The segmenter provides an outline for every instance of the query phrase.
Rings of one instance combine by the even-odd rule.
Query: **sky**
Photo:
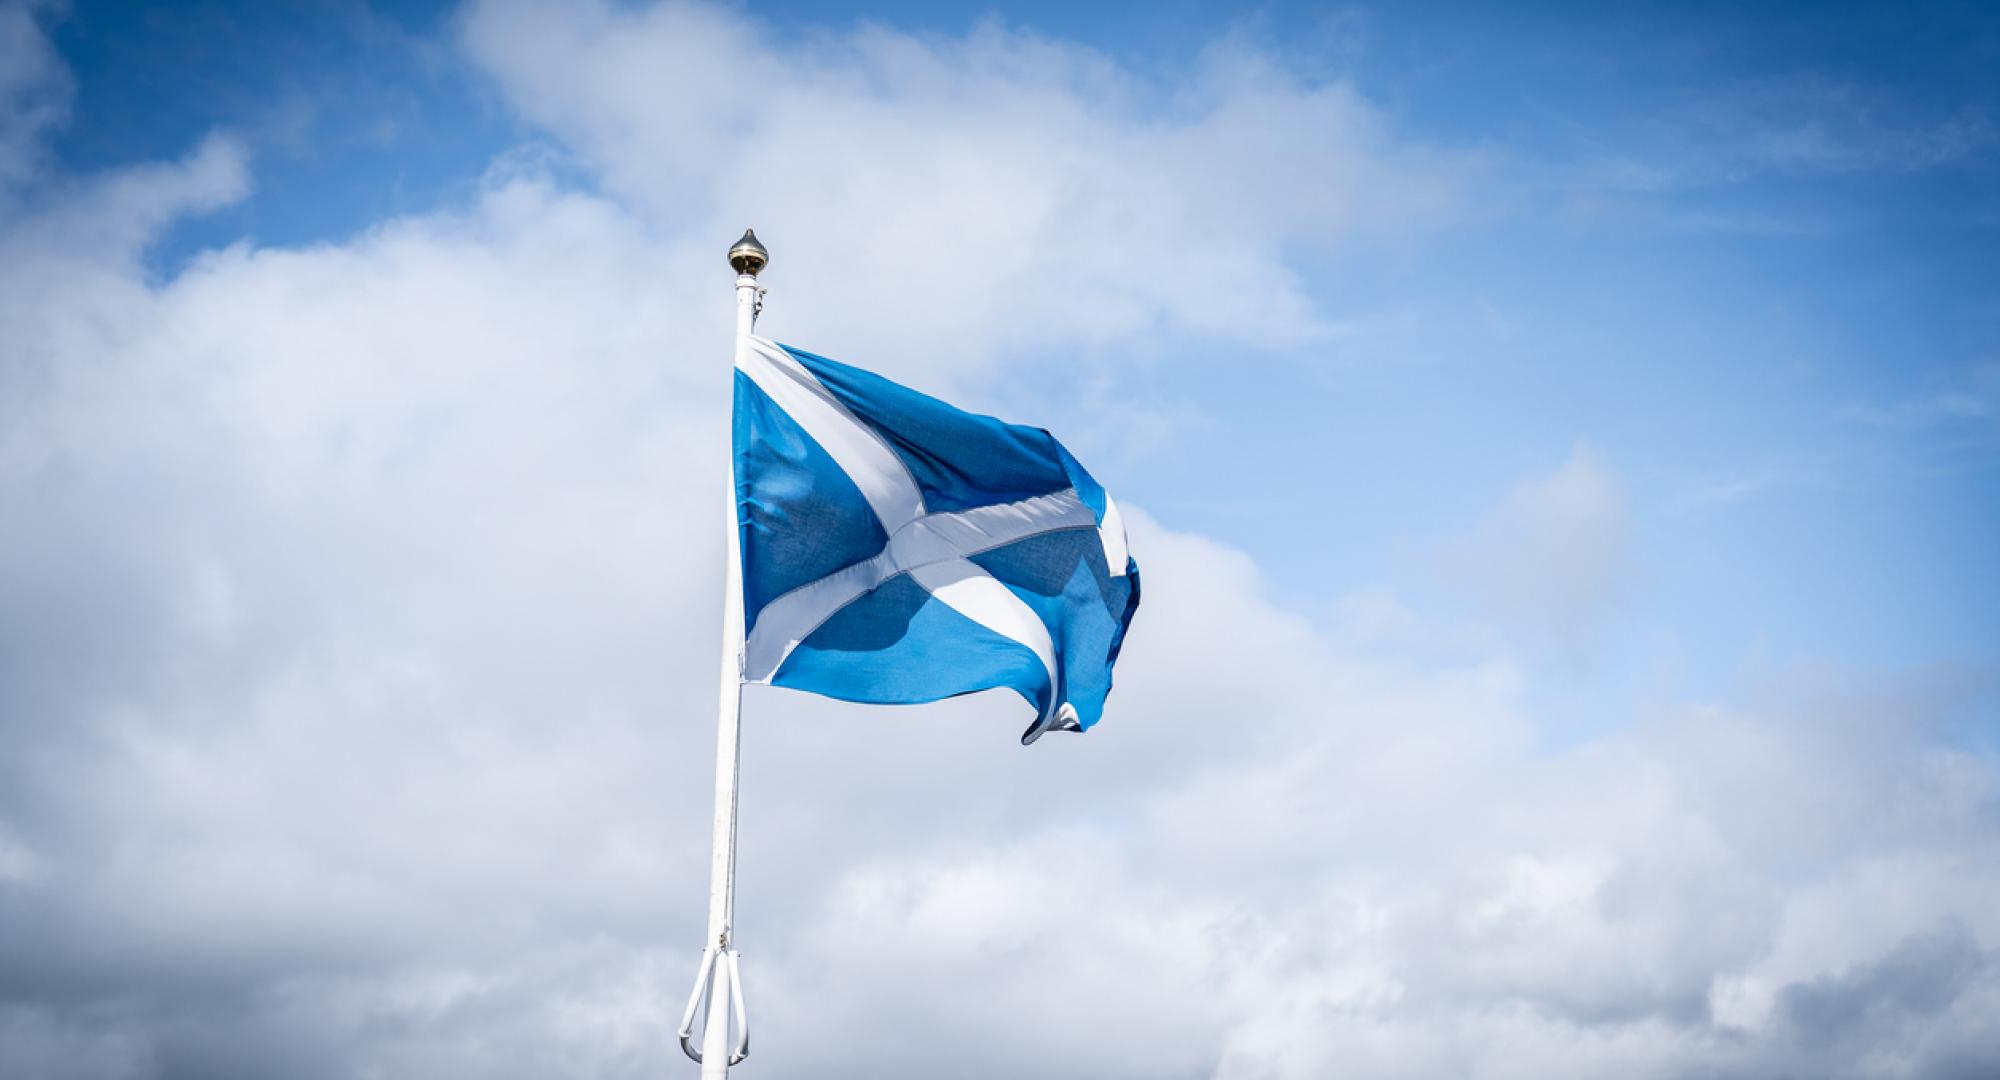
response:
[[[922,707],[866,708],[755,686],[745,694],[737,934],[755,1037],[746,1077],[1981,1077],[2000,1065],[2000,343],[2000,16],[1984,5],[717,4],[592,2],[0,4],[0,1076],[32,1078],[691,1076],[672,1034],[699,956],[705,907],[733,279],[722,254],[747,225],[772,249],[762,333],[1059,436],[1121,500],[1146,588],[1100,725],[1021,748],[1022,702],[1002,691]]]

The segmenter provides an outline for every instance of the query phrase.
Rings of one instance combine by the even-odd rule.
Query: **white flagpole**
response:
[[[699,1059],[702,1080],[726,1080],[727,1069],[748,1054],[748,1030],[732,933],[742,677],[743,623],[737,505],[732,461],[728,501],[724,608],[709,913],[703,965],[682,1026],[682,1047],[687,1050],[696,1003],[706,990],[707,1015]],[[740,365],[762,303],[756,276],[768,261],[768,253],[748,229],[728,255],[737,272],[736,360]],[[730,1046],[730,1018],[735,1015],[737,1044]]]

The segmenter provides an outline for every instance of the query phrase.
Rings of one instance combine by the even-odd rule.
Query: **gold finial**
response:
[[[747,229],[742,237],[728,250],[728,263],[740,274],[745,274],[755,277],[769,262],[769,252],[758,240],[753,229]]]

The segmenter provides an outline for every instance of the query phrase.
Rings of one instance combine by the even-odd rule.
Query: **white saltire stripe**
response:
[[[1105,508],[1103,520],[1098,530],[1110,575],[1114,577],[1126,575],[1129,559],[1129,552],[1125,530],[1120,511],[1107,491],[1104,496]]]
[[[956,513],[926,516],[921,491],[901,461],[873,430],[856,418],[814,376],[774,342],[751,335],[748,349],[739,351],[741,370],[811,436],[855,483],[891,539],[882,554],[789,592],[760,611],[754,631],[745,643],[745,679],[767,683],[800,642],[844,606],[902,570],[884,570],[877,564],[897,561],[897,537],[921,519],[934,524],[911,531],[902,556],[914,579],[962,615],[1027,648],[1042,661],[1051,690],[1051,710],[1041,718],[1044,728],[1055,713],[1056,670],[1053,643],[1039,616],[1011,591],[962,556],[1007,542],[988,543],[976,515],[986,510],[996,533],[1040,523],[1049,508],[1028,506],[1051,496]],[[1021,532],[1015,539],[1077,525],[1063,524]],[[1095,521],[1070,490],[1067,494],[1088,521]],[[800,599],[780,611],[779,603],[795,595]],[[975,583],[983,577],[992,587]]]
[[[874,557],[788,591],[762,607],[745,647],[745,677],[754,682],[768,681],[798,644],[838,611],[900,573],[911,572],[919,584],[936,593],[930,581],[952,579],[941,567],[960,562],[980,574],[986,573],[964,559],[969,556],[1044,533],[1095,526],[1094,516],[1071,488],[1011,503],[926,515],[897,530],[883,550]],[[1053,684],[1053,646],[1045,653],[1040,643],[1048,641],[1046,629],[1025,604],[1007,590],[1007,596],[1033,624],[1012,632],[999,625],[1017,623],[1016,619],[983,620],[940,593],[938,597],[975,620],[1026,645],[1048,660]]]
[[[891,534],[926,512],[919,488],[896,455],[874,430],[854,417],[838,399],[792,356],[768,339],[752,336],[740,367],[764,393],[816,440],[858,487],[880,521],[886,534]]]
[[[1007,587],[980,567],[963,558],[919,566],[911,571],[911,577],[938,599],[967,618],[1031,649],[1048,672],[1052,708],[1059,704],[1054,698],[1060,688],[1054,679],[1057,666],[1052,640],[1038,614]]]

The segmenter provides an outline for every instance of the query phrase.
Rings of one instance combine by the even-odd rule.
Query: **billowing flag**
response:
[[[752,336],[736,370],[733,444],[745,620],[743,678],[862,703],[918,703],[1000,686],[1014,689],[1036,709],[1023,743],[1052,729],[1085,730],[1099,720],[1121,644],[1139,598],[1138,578],[1115,502],[1049,433],[966,412],[867,372]]]

